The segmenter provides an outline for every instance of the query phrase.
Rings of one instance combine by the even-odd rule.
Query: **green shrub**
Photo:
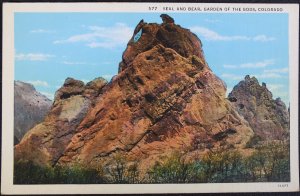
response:
[[[54,174],[52,169],[47,167],[41,167],[34,164],[31,162],[19,161],[14,164],[14,184],[45,184],[49,183],[49,179],[52,179]]]
[[[148,172],[148,179],[149,183],[186,183],[190,181],[193,177],[195,168],[193,168],[194,165],[185,161],[182,155],[176,152],[161,162],[156,162],[156,163]]]
[[[242,154],[236,150],[229,150],[225,151],[221,149],[209,152],[204,156],[199,159],[189,163],[184,160],[183,156],[177,153],[173,154],[160,162],[157,162],[148,172],[148,183],[213,183],[246,182],[285,182],[290,180],[289,153],[288,143],[280,142],[269,142],[256,148],[251,156],[242,156]]]
[[[204,176],[202,177],[202,181],[207,182],[219,183],[224,182],[243,182],[244,180],[245,170],[243,162],[243,158],[239,152],[237,151],[226,151],[219,150],[215,151],[210,152],[202,158],[202,164],[205,169],[204,173],[203,171]]]
[[[113,157],[111,164],[107,167],[106,172],[107,170],[106,175],[108,178],[110,183],[125,184],[132,184],[141,183],[140,174],[139,176],[140,173],[138,169],[138,161],[128,161],[125,156],[121,155],[120,153],[116,153]]]
[[[269,142],[263,145],[258,147],[256,152],[250,157],[249,158],[253,162],[256,167],[253,168],[254,172],[259,173],[259,181],[271,181],[269,182],[289,181],[290,179],[290,166],[289,147],[289,143],[285,143],[281,141],[272,141],[274,142]]]
[[[36,165],[31,162],[27,161],[17,161],[14,166],[14,184],[90,184],[107,183],[107,181],[104,177],[99,175],[97,171],[93,169],[82,168],[78,166],[68,167],[43,167]]]

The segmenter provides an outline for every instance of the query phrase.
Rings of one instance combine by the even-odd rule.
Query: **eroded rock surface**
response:
[[[229,98],[237,100],[233,104],[240,115],[242,115],[249,123],[256,135],[257,135],[263,140],[283,140],[289,138],[289,114],[287,109],[283,101],[279,98],[274,100],[271,92],[267,89],[267,84],[263,83],[260,85],[255,77],[251,77],[247,75],[244,80],[235,86],[232,91],[229,95]]]

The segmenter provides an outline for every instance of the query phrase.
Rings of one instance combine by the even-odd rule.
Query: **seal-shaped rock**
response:
[[[164,24],[165,23],[174,23],[174,19],[168,15],[166,14],[161,14],[160,16],[162,19]]]

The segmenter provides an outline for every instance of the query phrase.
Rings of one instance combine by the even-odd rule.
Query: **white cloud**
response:
[[[273,69],[264,70],[265,73],[288,73],[289,71],[289,70],[286,66],[285,68]]]
[[[227,78],[233,80],[242,80],[243,78],[243,76],[239,75],[224,73],[220,76],[223,78]]]
[[[265,35],[258,35],[253,37],[242,35],[236,35],[228,36],[219,34],[219,33],[207,28],[199,26],[195,26],[190,28],[191,31],[198,34],[205,39],[209,41],[258,41],[263,42],[272,41],[276,39],[273,37],[269,37]]]
[[[224,64],[223,67],[226,68],[237,68],[239,66],[235,65]]]
[[[258,35],[252,38],[254,39],[252,40],[257,41],[265,42],[272,41],[273,41],[277,38],[273,37],[269,37],[265,35]]]
[[[108,42],[90,42],[92,43],[88,43],[87,46],[89,46],[91,48],[97,48],[101,47],[102,48],[106,48],[110,49],[115,47],[119,44],[118,43]]]
[[[18,61],[46,61],[50,58],[55,57],[54,55],[39,53],[29,53],[27,54],[21,53],[15,55],[15,59]]]
[[[56,32],[52,30],[42,29],[33,29],[35,30],[31,30],[30,33],[54,33]]]
[[[261,73],[263,74],[254,75],[258,78],[264,79],[269,78],[281,78],[283,77],[279,74],[275,73]]]
[[[267,84],[267,88],[272,91],[277,91],[283,88],[285,86],[281,84]]]
[[[50,85],[45,81],[38,80],[34,81],[26,81],[29,83],[35,86],[49,87],[48,86]]]
[[[58,40],[54,41],[54,45],[55,44],[69,43],[80,42],[91,41],[96,39],[97,35],[98,34],[92,33],[88,33],[86,34],[76,35],[72,36],[65,40]]]
[[[220,20],[216,19],[205,19],[205,22],[211,23],[215,23],[222,22]]]
[[[204,27],[197,26],[195,27],[190,27],[191,31],[200,34],[205,39],[209,41],[227,41],[244,40],[250,40],[250,38],[246,36],[239,36],[241,35],[233,36],[225,36],[221,35],[214,31]]]
[[[76,62],[66,61],[61,62],[66,65],[84,65],[87,63],[83,62]]]
[[[275,62],[275,60],[273,59],[267,59],[269,60],[265,60],[257,62],[252,62],[240,64],[239,65],[225,64],[222,66],[225,68],[231,69],[242,68],[263,68],[274,64]]]
[[[127,24],[121,23],[116,23],[115,26],[111,27],[92,26],[91,26],[88,28],[98,34],[96,35],[103,38],[106,38],[117,41],[127,43],[129,38],[132,36],[133,31],[134,30],[126,25]]]
[[[276,62],[275,61],[274,59],[269,59],[271,60],[266,60],[258,62],[252,63],[248,63],[242,64],[238,67],[245,68],[263,68],[267,66],[272,65]]]
[[[90,32],[82,34],[76,35],[74,35],[64,40],[57,40],[52,43],[57,44],[70,43],[81,42],[85,42],[88,47],[93,48],[101,47],[104,48],[113,48],[127,43],[131,37],[133,32],[133,29],[127,26],[126,24],[122,23],[116,23],[115,25],[110,27],[94,26],[89,26],[88,28]]]
[[[49,98],[50,100],[54,100],[54,94],[53,93],[45,92],[39,92]]]

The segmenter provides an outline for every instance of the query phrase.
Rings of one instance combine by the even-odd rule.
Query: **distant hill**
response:
[[[47,114],[53,102],[45,96],[38,92],[36,90],[33,85],[23,82],[19,81],[15,81],[14,84],[14,144],[18,143],[26,133],[28,131],[37,124],[44,120],[45,115]]]

